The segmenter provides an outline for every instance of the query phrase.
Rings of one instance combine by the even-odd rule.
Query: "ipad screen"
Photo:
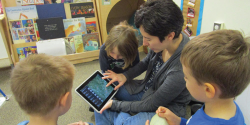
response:
[[[76,89],[76,92],[82,96],[85,100],[99,111],[101,110],[101,109],[106,103],[115,93],[116,92],[114,89],[115,86],[112,83],[110,86],[106,87],[106,86],[109,81],[105,79],[102,79],[103,75],[98,71],[97,71],[88,79],[81,85]]]

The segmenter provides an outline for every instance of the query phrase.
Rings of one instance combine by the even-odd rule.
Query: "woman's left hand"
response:
[[[109,100],[103,108],[101,109],[100,113],[101,115],[103,111],[109,108],[111,108],[113,100]]]

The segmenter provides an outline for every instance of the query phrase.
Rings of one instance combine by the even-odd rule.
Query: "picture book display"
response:
[[[66,37],[70,37],[72,36],[85,34],[87,33],[86,29],[86,25],[85,18],[83,17],[79,18],[67,19],[65,19],[63,21],[65,31],[65,35]]]
[[[27,46],[29,47],[25,47],[17,48],[17,52],[19,60],[20,61],[26,58],[30,55],[33,54],[37,54],[37,47],[35,46]]]
[[[90,33],[97,33],[96,25],[96,21],[92,21],[90,22],[86,22],[87,33],[89,34]]]
[[[64,5],[63,3],[59,3],[57,4],[52,4],[38,5],[36,6],[38,15],[39,20],[40,19],[44,19],[56,17],[63,17],[61,18],[66,19],[66,17]]]
[[[87,2],[85,3],[80,3],[70,4],[70,9],[72,18],[82,17],[89,18],[95,17],[93,2]]]
[[[82,39],[82,35],[77,35],[75,36],[74,37],[74,41],[76,53],[79,53],[84,52],[83,42]]]
[[[65,35],[63,21],[62,17],[58,17],[56,18],[40,19],[38,19],[36,20],[39,32],[40,38],[40,39],[44,40],[49,39],[60,38],[65,37]]]
[[[82,39],[84,47],[84,51],[89,51],[98,50],[99,46],[99,37],[98,33],[92,33],[90,34],[86,34],[82,35]]]
[[[5,7],[6,12],[8,20],[13,20],[28,19],[37,19],[38,17],[37,10],[35,5],[31,5],[29,6],[25,6],[9,7]]]

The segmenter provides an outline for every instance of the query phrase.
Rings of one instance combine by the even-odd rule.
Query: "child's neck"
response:
[[[58,116],[48,115],[44,116],[30,116],[30,119],[28,124],[26,125],[57,125]]]
[[[236,113],[236,109],[237,109],[235,104],[233,100],[233,98],[229,98],[231,99],[217,99],[216,101],[208,102],[205,103],[205,107],[204,112],[209,116],[213,118],[219,118],[228,120],[233,117],[234,117]]]

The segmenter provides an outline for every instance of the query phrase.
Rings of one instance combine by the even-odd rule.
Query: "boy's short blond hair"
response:
[[[109,33],[109,34],[105,43],[106,48],[105,49],[107,53],[108,56],[110,56],[110,54],[115,47],[117,47],[118,50],[121,55],[122,56],[123,56],[125,64],[123,68],[124,69],[128,67],[132,64],[135,59],[137,55],[138,49],[138,41],[135,34],[136,30],[125,21],[124,21],[122,22],[121,22],[117,25],[113,27]]]
[[[186,44],[182,52],[181,56],[181,60],[182,64],[190,69],[193,76],[198,82],[200,84],[207,82],[217,84],[222,93],[221,92],[220,98],[231,98],[236,96],[242,93],[243,91],[248,85],[250,81],[250,62],[249,43],[249,38],[244,38],[240,32],[236,30],[218,30],[220,31],[215,31],[208,33],[202,34],[194,38]]]
[[[74,71],[75,71],[74,67],[70,62],[65,59],[61,57],[53,56],[42,54],[33,54],[35,55],[30,55],[25,59],[19,62],[15,67],[12,72],[10,81],[11,85],[11,89],[14,95],[16,100],[21,108],[28,114],[39,115],[45,115],[51,111],[54,108],[61,97],[63,95],[67,92],[71,91],[72,85],[73,85]]]

